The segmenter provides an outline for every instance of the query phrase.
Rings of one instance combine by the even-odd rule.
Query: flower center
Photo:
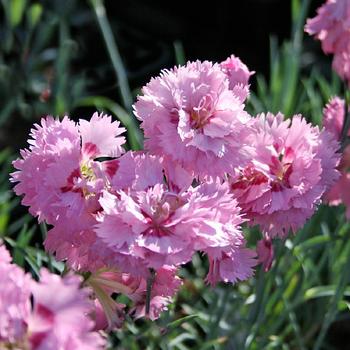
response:
[[[96,176],[91,166],[87,163],[82,163],[80,167],[80,172],[83,178],[89,181],[92,181],[96,179]]]
[[[289,178],[292,172],[292,163],[287,161],[286,156],[285,158],[283,154],[280,154],[278,158],[276,157],[271,157],[271,159],[270,170],[273,175],[275,175],[275,180],[271,182],[272,190],[277,192],[280,191],[284,188],[291,188],[289,181]]]
[[[177,194],[167,192],[162,195],[160,200],[156,201],[151,205],[151,209],[148,213],[143,210],[142,209],[142,213],[145,218],[150,226],[149,229],[144,232],[144,234],[148,234],[155,235],[160,237],[170,234],[169,230],[166,226],[171,221],[171,217],[177,209],[184,205],[184,200],[180,198]]]
[[[209,122],[210,116],[206,116],[202,111],[194,110],[192,110],[190,114],[191,126],[195,129],[201,129]]]
[[[255,169],[253,165],[248,165],[242,172],[242,173],[237,180],[231,185],[231,189],[234,190],[241,189],[245,189],[251,186],[256,185],[260,185],[260,184],[268,182],[268,178],[261,172]]]
[[[87,198],[95,195],[89,191],[86,187],[86,181],[95,181],[97,178],[95,174],[93,169],[89,163],[85,162],[80,164],[80,168],[75,169],[69,176],[67,179],[67,182],[65,186],[61,187],[61,190],[63,193],[68,192],[72,192],[81,193],[83,197]],[[80,179],[85,181],[81,184]]]
[[[201,129],[207,124],[208,124],[212,116],[214,111],[213,104],[213,98],[210,94],[203,96],[200,100],[198,106],[193,108],[190,112],[190,115],[191,127],[195,129]]]

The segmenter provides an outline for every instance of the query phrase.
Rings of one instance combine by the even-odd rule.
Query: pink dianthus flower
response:
[[[207,252],[210,248],[215,249],[218,257],[221,251],[237,261],[232,252],[244,248],[245,243],[239,227],[243,220],[239,213],[239,209],[226,184],[211,180],[192,189],[185,173],[180,170],[170,173],[164,182],[164,176],[167,172],[163,167],[162,159],[149,155],[130,155],[128,159],[134,159],[135,164],[127,162],[125,166],[132,172],[125,177],[134,179],[129,185],[128,190],[116,190],[115,193],[105,192],[100,201],[103,211],[95,230],[98,238],[119,257],[124,257],[128,259],[131,266],[136,265],[133,261],[137,259],[143,262],[140,266],[157,269],[165,265],[176,266],[190,261],[195,251]],[[151,165],[148,169],[149,174],[154,174],[143,179],[142,183],[138,180],[142,175],[144,167],[143,163]],[[127,175],[127,171],[122,169],[124,162],[120,162],[119,172]],[[180,183],[188,185],[179,190]],[[137,271],[131,269],[132,273],[137,275]]]
[[[71,350],[95,350],[104,348],[105,342],[98,333],[92,332],[94,325],[93,321],[87,316],[93,306],[88,299],[89,290],[79,288],[82,281],[80,277],[73,275],[69,275],[62,278],[56,275],[51,274],[43,268],[41,271],[41,278],[39,283],[33,282],[31,289],[33,294],[33,300],[34,308],[28,322],[29,338],[29,342],[32,350],[58,349]]]
[[[27,331],[27,322],[30,312],[31,277],[25,273],[21,268],[11,263],[11,259],[9,254],[2,242],[0,240],[0,326],[0,348],[2,343],[21,343]]]
[[[0,348],[38,350],[93,350],[105,348],[105,340],[97,333],[91,332],[95,324],[87,315],[91,308],[91,304],[89,300],[89,291],[85,289],[80,289],[81,277],[70,275],[63,277],[51,274],[45,269],[41,269],[41,278],[39,282],[35,281],[19,267],[12,263],[8,253],[4,246],[0,245]],[[33,308],[31,301],[33,297]]]
[[[182,283],[181,279],[176,275],[177,269],[170,266],[164,266],[155,272],[154,278],[152,281],[152,287],[150,297],[150,305],[148,314],[147,315],[146,304],[147,300],[146,296],[147,288],[147,280],[144,278],[138,281],[138,286],[129,297],[134,301],[135,305],[132,311],[136,318],[145,317],[155,321],[163,311],[167,310],[167,306],[171,303],[172,299],[178,290]]]
[[[232,55],[224,61],[219,64],[222,70],[227,76],[229,80],[229,88],[234,92],[236,96],[240,98],[241,102],[245,101],[249,94],[249,86],[248,84],[250,76],[254,74],[255,72],[249,70],[247,66],[237,57]]]
[[[350,176],[349,172],[350,164],[350,147],[349,145],[344,149],[340,163],[338,167],[341,173],[341,177],[339,179],[329,190],[325,195],[325,199],[330,205],[335,206],[343,203],[346,207],[346,217],[350,220]],[[340,140],[343,126],[345,119],[345,101],[337,97],[333,97],[323,110],[323,124],[326,130],[327,130],[333,134],[334,138]],[[349,130],[347,136],[350,136]]]
[[[197,176],[203,177],[209,175],[222,177],[224,173],[245,161],[247,149],[241,142],[242,137],[247,131],[247,127],[250,117],[245,111],[241,96],[230,89],[230,82],[229,75],[233,69],[229,64],[224,73],[222,66],[207,61],[203,62],[190,62],[185,65],[162,71],[161,75],[153,79],[142,89],[143,95],[139,96],[134,108],[137,118],[141,120],[146,139],[144,147],[152,153],[163,157],[169,162],[180,165]]]
[[[257,246],[258,262],[261,263],[264,270],[266,272],[270,270],[274,257],[274,250],[271,238],[267,235],[265,235],[265,237],[257,242]]]
[[[118,164],[117,160],[97,161],[98,157],[119,157],[123,152],[122,145],[126,139],[119,135],[126,129],[119,127],[118,121],[112,122],[111,117],[95,113],[90,121],[82,120],[77,124],[65,117],[61,122],[51,117],[43,118],[41,124],[32,129],[29,149],[21,151],[22,159],[17,159],[13,164],[18,171],[12,174],[12,182],[19,182],[14,188],[17,195],[24,195],[22,203],[29,206],[29,212],[55,227],[49,233],[45,245],[50,252],[55,252],[59,260],[67,259],[69,266],[75,269],[85,270],[102,264],[96,256],[90,249],[95,240],[95,235],[92,229],[96,223],[95,216],[101,208],[98,201],[102,191],[110,186],[110,180],[117,170]]]
[[[345,101],[337,96],[331,98],[328,103],[323,110],[323,125],[328,132],[332,133],[336,140],[340,140],[343,126],[344,122],[345,110]]]
[[[61,121],[49,117],[41,119],[41,125],[35,125],[31,133],[32,139],[28,140],[29,148],[21,151],[22,159],[17,159],[13,164],[18,171],[12,174],[12,182],[18,182],[14,189],[17,195],[24,195],[22,203],[29,206],[29,210],[34,216],[38,216],[40,221],[44,220],[51,225],[61,218],[69,218],[73,216],[78,216],[85,211],[93,214],[98,208],[98,195],[104,188],[109,178],[116,171],[116,167],[110,162],[98,162],[94,160],[99,157],[115,157],[121,155],[124,150],[120,147],[125,141],[124,137],[119,136],[125,129],[119,127],[119,122],[112,122],[111,117],[96,114],[95,112],[90,121],[82,120],[77,125],[66,117]]]
[[[119,328],[126,312],[125,305],[119,304],[110,297],[112,293],[121,293],[129,298],[133,303],[128,313],[137,318],[146,317],[152,320],[159,318],[161,312],[167,309],[167,305],[171,302],[172,298],[178,290],[182,282],[180,278],[176,275],[177,269],[171,266],[164,266],[159,269],[152,272],[152,274],[148,271],[143,275],[136,276],[129,273],[123,273],[113,270],[103,269],[92,274],[87,281],[94,291],[98,299],[98,303],[102,306],[105,316],[104,324],[108,329]],[[149,309],[147,314],[147,285],[150,281],[150,292]]]
[[[272,237],[277,236],[285,237],[290,229],[296,232],[314,212],[323,195],[335,181],[339,175],[336,169],[339,159],[337,152],[339,146],[330,133],[308,124],[302,117],[298,115],[289,120],[284,121],[282,114],[273,115],[269,113],[257,116],[252,130],[252,134],[248,141],[255,149],[255,156],[247,166],[238,168],[230,180],[232,191],[238,201],[239,205],[250,220],[250,224],[259,224],[262,230]]]
[[[342,79],[349,81],[350,79],[350,0],[329,0],[318,9],[316,18],[308,19],[305,30],[308,34],[313,35],[322,42],[322,48],[325,53],[334,53],[333,67]]]

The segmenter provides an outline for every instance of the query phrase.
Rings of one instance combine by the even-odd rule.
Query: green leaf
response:
[[[9,20],[12,27],[16,27],[21,22],[26,5],[26,0],[9,0],[10,6],[9,10],[10,12],[10,16]]]
[[[337,291],[337,286],[335,285],[329,285],[327,286],[319,286],[308,289],[304,294],[304,295],[305,300],[313,299],[323,297],[327,297],[334,296]],[[350,287],[347,287],[344,292],[345,297],[346,296],[350,296]]]
[[[186,61],[186,59],[183,45],[181,41],[177,40],[173,43],[174,48],[176,64],[180,65],[184,65]]]
[[[100,29],[115,72],[116,76],[118,80],[118,87],[123,103],[124,107],[128,112],[132,113],[132,95],[131,93],[127,75],[119,50],[116,40],[114,38],[113,32],[109,21],[106,14],[106,11],[103,0],[90,0],[91,6],[95,13],[98,25]]]
[[[19,265],[22,266],[24,265],[24,262],[26,254],[26,248],[31,240],[34,234],[35,230],[35,226],[28,230],[26,225],[24,225],[17,239],[13,257],[14,262]]]
[[[194,315],[189,315],[182,318],[176,320],[170,323],[166,326],[166,331],[174,329],[180,326],[180,325],[193,319],[199,317],[199,315],[197,314],[192,314]]]
[[[338,304],[338,309],[339,311],[343,311],[347,309],[348,310],[350,311],[350,304],[349,302],[345,300],[341,300]]]
[[[295,251],[298,253],[303,250],[306,250],[311,248],[315,248],[315,246],[317,246],[322,245],[327,243],[331,240],[330,236],[322,235],[318,235],[318,236],[310,238],[310,239],[304,241],[297,246],[295,247]]]
[[[37,3],[36,3],[32,5],[31,5],[28,11],[27,17],[28,19],[29,25],[32,29],[36,26],[40,19],[43,11],[43,8],[41,4]]]

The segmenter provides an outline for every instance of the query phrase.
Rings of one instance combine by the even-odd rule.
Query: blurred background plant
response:
[[[122,5],[116,2],[64,0],[39,1],[19,0],[1,0],[0,43],[0,235],[13,250],[14,261],[36,275],[42,264],[60,273],[64,267],[43,251],[41,243],[46,234],[46,225],[38,226],[13,195],[8,180],[12,160],[25,144],[29,128],[44,115],[51,114],[57,116],[68,114],[74,119],[89,117],[95,109],[111,114],[128,128],[128,148],[142,149],[142,136],[132,112],[132,104],[141,86],[161,69],[184,63],[186,59],[208,59],[221,61],[232,53],[239,56],[256,74],[252,81],[252,92],[246,109],[253,114],[269,111],[282,112],[289,116],[300,113],[316,124],[320,124],[324,105],[332,95],[347,93],[341,82],[331,70],[329,58],[322,55],[319,44],[302,34],[306,17],[312,15],[322,1],[296,0],[249,0],[240,5],[225,0],[219,8],[190,10],[185,15],[179,4],[166,6],[160,1],[132,1]],[[200,256],[195,257],[192,264],[181,271],[187,281],[169,310],[156,322],[127,320],[123,328],[110,336],[110,347],[114,349],[314,349],[347,349],[346,336],[350,330],[350,242],[349,238],[350,224],[345,220],[344,209],[322,206],[313,218],[297,235],[277,244],[275,264],[267,274],[258,266],[255,279],[232,286],[220,285],[213,289],[203,283],[208,263]],[[257,240],[257,232],[246,230],[249,241]],[[271,13],[279,13],[279,18],[272,17]]]

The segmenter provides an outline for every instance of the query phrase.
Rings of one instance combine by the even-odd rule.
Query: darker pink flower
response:
[[[350,0],[329,0],[318,9],[316,18],[308,19],[305,30],[308,34],[313,35],[322,42],[322,48],[325,53],[334,53],[333,67],[342,79],[349,81],[350,75],[350,38],[349,34],[350,26]]]
[[[242,136],[247,132],[250,116],[243,110],[242,96],[238,96],[229,88],[230,82],[220,65],[206,61],[202,62],[197,61],[169,70],[163,71],[161,75],[151,80],[143,89],[134,107],[136,116],[141,120],[146,139],[145,148],[154,154],[164,157],[167,162],[180,165],[197,176],[215,175],[222,177],[224,173],[245,161],[247,149],[241,142]],[[225,72],[232,72],[229,68]]]
[[[87,316],[91,309],[89,298],[89,290],[80,288],[81,278],[73,275],[69,275],[63,278],[59,276],[51,274],[43,268],[41,272],[41,278],[39,282],[34,281],[19,267],[11,263],[5,247],[0,245],[0,349],[15,349],[42,350],[50,349],[55,350],[95,350],[104,348],[106,342],[99,334],[92,332],[95,323]],[[30,299],[33,298],[33,307]]]
[[[30,312],[30,296],[31,278],[19,267],[11,263],[11,259],[9,254],[2,242],[0,240],[0,326],[0,349],[3,343],[21,343],[27,331],[27,322]]]
[[[350,147],[349,145],[344,149],[340,163],[338,167],[341,173],[341,177],[339,179],[329,190],[325,195],[325,199],[330,205],[335,206],[342,204],[346,205],[346,217],[350,220],[350,198],[349,194],[350,186],[350,176],[349,172],[350,164]],[[345,101],[337,97],[333,97],[323,110],[323,124],[325,128],[333,134],[335,138],[340,140],[344,121],[345,121]],[[348,136],[350,136],[350,131],[348,131]]]
[[[99,308],[103,309],[105,317],[99,317],[104,325],[109,329],[120,328],[124,319],[125,309],[125,305],[119,304],[111,298],[111,294],[122,294],[128,297],[133,303],[129,312],[136,318],[147,317],[153,320],[157,319],[162,311],[166,310],[168,305],[182,283],[180,278],[176,275],[177,271],[176,268],[169,266],[164,266],[150,274],[149,270],[143,275],[133,275],[129,273],[123,273],[113,270],[103,269],[92,274],[86,282],[93,290],[98,300]],[[150,282],[150,300],[149,309],[147,315],[147,289],[148,279]]]
[[[335,139],[340,140],[344,121],[345,117],[345,101],[336,96],[330,99],[330,100],[323,110],[323,125],[327,131],[333,134]]]
[[[146,317],[153,321],[160,317],[161,312],[167,310],[167,306],[171,303],[172,299],[178,290],[182,283],[181,279],[176,274],[176,268],[168,266],[164,266],[157,270],[152,281],[152,285],[150,297],[150,304],[149,313],[146,312],[147,292],[147,278],[139,279],[137,288],[129,296],[135,304],[131,312],[134,314],[135,318]],[[136,281],[133,281],[134,286]]]
[[[33,282],[32,288],[34,309],[29,319],[28,323],[30,350],[58,349],[67,350],[95,350],[104,348],[105,342],[97,333],[92,332],[95,324],[87,316],[91,310],[92,306],[88,299],[88,290],[84,289],[80,289],[81,279],[77,276],[71,275],[61,278],[59,276],[51,274],[47,270],[42,270],[40,283]]]
[[[314,127],[309,124],[300,116],[295,116],[290,120],[283,121],[283,114],[275,115],[269,114],[257,116],[251,136],[248,141],[255,149],[255,156],[247,166],[238,168],[230,180],[232,192],[237,199],[239,204],[250,220],[250,224],[259,224],[263,231],[268,233],[273,237],[277,235],[283,237],[287,235],[289,230],[297,231],[313,213],[322,196],[330,187],[339,176],[336,167],[339,161],[339,156],[336,152],[340,146],[327,131],[319,131],[318,127]]]
[[[257,245],[258,263],[262,263],[264,271],[266,272],[270,270],[274,257],[274,250],[271,238],[267,235],[265,235],[264,239],[258,241]]]
[[[346,172],[342,172],[342,174],[340,178],[331,188],[326,194],[325,196],[325,200],[332,206],[336,206],[342,204],[346,205],[346,215],[347,219],[350,219],[350,173]]]

